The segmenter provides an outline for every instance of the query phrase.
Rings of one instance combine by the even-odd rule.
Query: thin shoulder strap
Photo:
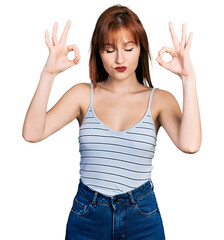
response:
[[[91,81],[91,96],[90,105],[92,105],[93,99],[93,85]]]
[[[153,90],[152,88],[149,99],[149,104],[148,105],[150,109],[152,99],[153,93],[153,92],[156,91],[154,90],[159,88],[154,88],[153,86]]]

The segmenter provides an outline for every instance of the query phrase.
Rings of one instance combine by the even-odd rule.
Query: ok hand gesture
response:
[[[57,74],[79,63],[80,58],[79,54],[79,50],[75,44],[67,46],[66,45],[66,41],[68,33],[68,32],[71,22],[72,21],[68,20],[59,42],[58,43],[57,34],[58,23],[56,22],[54,23],[52,37],[52,43],[50,42],[48,30],[45,30],[45,41],[49,49],[49,55],[46,63],[44,69],[48,72],[53,74]],[[68,60],[67,55],[70,51],[74,51],[75,53],[75,58],[72,60]]]
[[[189,35],[188,40],[187,42],[186,25],[187,24],[182,24],[182,37],[180,43],[179,42],[174,30],[172,22],[170,22],[169,25],[169,29],[170,31],[173,44],[173,48],[168,47],[164,47],[159,51],[158,56],[156,59],[157,61],[160,65],[176,74],[182,78],[185,77],[190,77],[195,75],[195,74],[189,55],[190,48],[192,40],[193,35],[192,31]],[[172,57],[171,61],[167,62],[163,61],[162,57],[164,53],[165,52],[169,53]]]

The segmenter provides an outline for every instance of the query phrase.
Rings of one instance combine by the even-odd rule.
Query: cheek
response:
[[[101,56],[102,63],[104,68],[107,73],[110,73],[111,69],[111,64],[112,66],[111,60],[110,58],[109,60],[107,56]]]
[[[129,61],[134,64],[138,64],[140,53],[140,49],[136,49],[132,52],[131,53],[129,56]]]
[[[130,59],[133,66],[133,67],[137,67],[139,60],[139,56],[137,53],[134,57],[133,55],[131,59]]]
[[[101,59],[104,66],[106,66],[110,65],[111,60],[109,60],[111,59],[107,57],[109,56],[101,55]]]

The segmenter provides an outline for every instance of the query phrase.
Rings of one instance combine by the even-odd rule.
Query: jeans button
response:
[[[119,202],[117,201],[122,200],[122,198],[117,198],[113,201],[115,202]]]

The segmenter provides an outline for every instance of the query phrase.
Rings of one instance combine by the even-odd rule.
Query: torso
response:
[[[118,132],[126,130],[133,126],[141,120],[145,113],[148,106],[148,101],[152,88],[145,86],[141,85],[134,93],[122,94],[116,94],[102,87],[100,82],[98,82],[96,87],[93,91],[93,105],[94,111],[98,118],[109,128],[113,130]],[[80,114],[77,118],[80,127],[89,107],[90,102],[90,84],[86,83],[88,86],[88,90],[89,94],[83,94],[83,99],[81,99]],[[160,125],[158,118],[159,116],[159,107],[158,100],[156,100],[156,93],[159,89],[154,91],[151,103],[151,108],[150,108],[152,116],[155,126],[157,135]],[[88,95],[89,97],[85,97]]]

